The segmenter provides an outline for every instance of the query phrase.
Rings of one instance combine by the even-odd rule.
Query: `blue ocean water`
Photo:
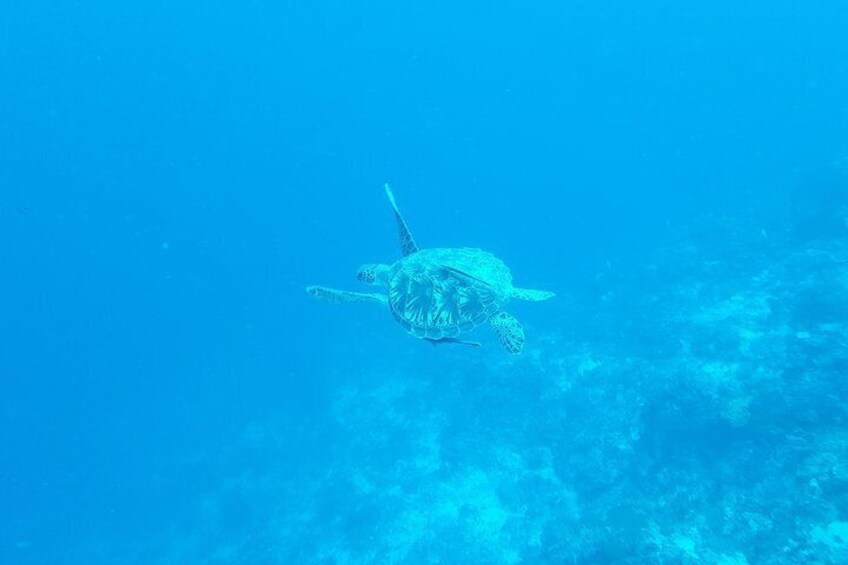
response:
[[[747,2],[477,2],[131,1],[5,0],[0,18],[0,564],[232,563],[329,564],[449,563],[690,563],[743,564],[848,563],[848,37],[848,7],[843,0]],[[354,277],[361,263],[392,263],[400,258],[394,219],[382,187],[388,181],[420,247],[482,247],[507,262],[518,286],[554,291],[554,300],[505,304],[527,333],[522,355],[509,355],[485,325],[469,336],[483,347],[429,344],[406,334],[380,303],[326,304],[306,294],[308,284],[375,293]]]

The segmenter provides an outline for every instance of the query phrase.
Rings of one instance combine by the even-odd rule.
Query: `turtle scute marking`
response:
[[[389,283],[389,305],[398,321],[414,335],[428,337],[456,336],[483,323],[498,310],[505,297],[509,296],[511,289],[499,289],[479,278],[463,273],[479,264],[484,266],[483,273],[487,271],[506,271],[494,281],[510,280],[504,264],[487,253],[477,249],[423,249],[412,257],[403,259],[396,264],[395,273]],[[466,269],[446,267],[444,262],[455,258],[452,263],[458,263]],[[484,265],[487,261],[494,261],[494,265]]]

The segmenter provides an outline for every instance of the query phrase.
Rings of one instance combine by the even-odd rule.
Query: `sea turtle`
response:
[[[415,242],[407,225],[400,212],[390,186],[386,183],[385,192],[393,209],[398,229],[402,258],[390,265],[368,264],[358,269],[357,278],[362,282],[385,287],[386,293],[365,293],[344,291],[318,286],[307,287],[307,291],[317,298],[333,302],[374,301],[388,306],[396,321],[409,333],[434,344],[449,343],[477,346],[481,344],[457,339],[461,335],[488,321],[498,335],[503,346],[513,354],[521,353],[525,340],[523,328],[517,319],[501,308],[511,299],[534,301],[548,300],[554,296],[553,292],[514,288],[510,271],[505,263],[490,253],[477,248],[444,248],[420,249]]]

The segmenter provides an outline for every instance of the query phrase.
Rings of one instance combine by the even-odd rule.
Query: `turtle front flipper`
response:
[[[450,344],[467,346],[475,348],[481,347],[481,343],[474,341],[467,341],[449,337],[435,338],[430,338],[424,337],[423,339],[434,345],[446,344]]]
[[[365,293],[345,291],[318,286],[310,286],[305,289],[311,295],[320,300],[337,303],[345,302],[368,301],[376,301],[386,305],[387,300],[385,296],[377,293]]]
[[[533,301],[543,301],[554,297],[555,293],[547,291],[531,289],[514,288],[512,294],[512,298],[520,300]]]
[[[496,314],[490,318],[490,323],[497,333],[504,348],[513,354],[521,354],[525,340],[523,327],[517,319],[511,315],[503,311]]]
[[[419,248],[415,242],[407,225],[401,214],[397,205],[392,191],[390,186],[387,182],[384,186],[386,194],[394,211],[395,217],[397,224],[402,255],[405,257],[419,251]]]

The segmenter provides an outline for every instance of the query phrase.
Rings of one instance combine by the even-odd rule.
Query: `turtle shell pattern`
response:
[[[456,337],[488,321],[510,297],[512,292],[512,276],[507,266],[499,259],[490,253],[475,248],[437,248],[421,250],[398,261],[392,266],[388,286],[388,303],[394,317],[408,332],[420,338],[438,339],[445,337]]]

